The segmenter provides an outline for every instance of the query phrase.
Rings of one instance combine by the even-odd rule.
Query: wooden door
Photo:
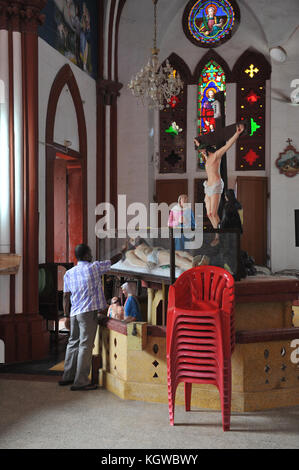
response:
[[[56,159],[54,165],[54,193],[53,191],[54,199],[54,262],[56,263],[68,261],[67,232],[67,192],[66,165],[66,161],[61,159]]]
[[[79,244],[83,243],[83,218],[82,195],[82,170],[80,166],[76,166],[69,165],[67,177],[68,185],[68,206],[67,217],[68,239],[68,262],[76,263],[75,252],[75,247]]]
[[[167,203],[169,205],[178,201],[178,197],[182,194],[188,194],[188,179],[172,179],[170,180],[156,180],[156,202],[159,204],[163,202]]]
[[[156,180],[156,193],[155,202],[159,204],[164,202],[169,205],[177,202],[179,195],[184,194],[188,195],[188,179],[172,179],[170,180]],[[161,218],[159,213],[159,217],[158,222],[160,228],[161,226]],[[165,227],[166,220],[163,225]]]
[[[237,176],[237,198],[242,205],[243,209],[243,234],[241,237],[241,249],[245,251],[254,258],[257,265],[266,265],[267,257],[267,177],[257,177]]]
[[[53,193],[54,199],[54,262],[58,263],[61,262],[76,262],[74,251],[77,244],[83,243],[83,212],[82,189],[82,169],[80,164],[76,162],[71,162],[62,158],[56,158],[54,165],[54,189]]]

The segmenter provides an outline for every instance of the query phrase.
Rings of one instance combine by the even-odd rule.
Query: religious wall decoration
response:
[[[42,12],[45,16],[45,22],[39,29],[39,36],[63,55],[95,79],[97,78],[97,73],[98,35],[98,8],[97,3],[93,0],[49,0]]]
[[[256,81],[251,83],[242,83],[237,85],[237,99],[238,105],[237,116],[237,120],[241,122],[247,120],[250,122],[250,129],[248,135],[244,137],[241,137],[237,147],[237,161],[236,170],[265,170],[265,82],[260,81]]]
[[[288,177],[292,177],[299,173],[299,153],[293,145],[291,145],[292,139],[287,139],[288,146],[284,150],[283,152],[279,153],[279,156],[276,161],[276,165],[279,170],[279,172],[283,174]]]
[[[169,106],[174,109],[180,101],[178,97],[176,96],[172,96],[169,102]]]
[[[183,90],[160,112],[160,147],[159,172],[160,174],[171,173],[186,173],[186,138],[187,116],[187,87],[185,83]]]
[[[216,0],[212,1],[200,0],[190,0],[185,8],[183,16],[183,30],[188,39],[194,44],[200,47],[206,47],[211,48],[219,46],[230,39],[237,29],[240,22],[240,11],[236,0]]]
[[[266,121],[266,80],[270,79],[271,71],[271,66],[262,54],[249,49],[237,61],[232,72],[233,79],[237,84],[237,108],[236,112],[237,118],[237,122],[247,122],[249,129],[248,133],[240,138],[236,147],[236,171],[265,170],[265,143]]]
[[[218,92],[223,92],[224,97],[225,99],[226,87],[226,78],[223,70],[221,66],[217,64],[215,60],[210,60],[203,69],[198,82],[198,100],[197,104],[198,126],[197,124],[198,132],[198,136],[206,135],[217,130],[217,127],[220,127],[222,123],[221,108],[219,101],[216,97]],[[204,170],[204,163],[201,157],[201,153],[198,151],[198,170]]]
[[[179,126],[174,120],[170,125],[168,129],[165,130],[166,133],[168,133],[174,137],[179,135],[179,133],[183,131],[183,129],[179,127]]]

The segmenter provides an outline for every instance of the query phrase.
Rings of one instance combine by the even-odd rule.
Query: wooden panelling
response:
[[[249,255],[253,257],[257,265],[265,265],[267,260],[267,177],[245,177],[237,176],[237,198],[240,202],[243,208],[243,234],[241,238],[241,250],[247,251]]]

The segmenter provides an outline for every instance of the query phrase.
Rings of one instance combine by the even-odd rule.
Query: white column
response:
[[[9,183],[10,179],[9,168],[9,102],[8,98],[9,94],[9,81],[8,58],[8,31],[4,30],[0,30],[0,80],[3,92],[2,97],[3,101],[0,105],[0,147],[1,151],[0,156],[1,167],[0,174],[0,253],[8,253],[10,249],[10,187]],[[10,276],[0,275],[0,314],[5,314],[9,313],[10,303]]]
[[[22,74],[21,37],[21,33],[17,32],[13,32],[13,65],[14,87],[14,142],[15,164],[15,248],[16,254],[22,255],[23,251],[23,137],[22,129],[23,125],[22,116],[22,81],[20,78]],[[15,278],[15,313],[23,313],[23,264],[21,259],[19,270]]]

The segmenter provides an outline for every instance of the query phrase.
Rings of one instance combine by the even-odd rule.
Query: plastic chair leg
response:
[[[221,392],[221,399],[222,417],[223,431],[229,431],[230,429],[231,406],[231,365],[226,363],[223,372],[223,384]]]
[[[175,394],[173,385],[171,382],[171,380],[169,376],[168,378],[168,397],[169,415],[170,425],[174,426],[174,417],[175,399]]]
[[[171,390],[170,389],[168,397],[169,407],[169,415],[170,425],[174,426],[174,413],[175,405],[173,395]]]
[[[192,383],[186,383],[184,384],[185,396],[185,409],[186,411],[190,411],[191,405],[191,399],[192,387]]]

